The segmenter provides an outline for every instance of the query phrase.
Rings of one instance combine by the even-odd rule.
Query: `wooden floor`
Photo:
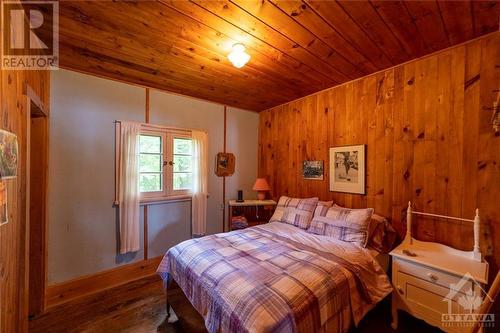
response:
[[[182,332],[195,333],[206,332],[203,320],[194,310],[180,289],[176,287],[169,291],[169,299],[180,320],[174,324],[165,323],[166,313],[162,283],[158,277],[153,276],[89,296],[55,307],[44,315],[30,321],[30,332],[57,333],[82,332],[103,333],[132,332],[136,333],[159,332],[178,333]],[[352,329],[350,333],[371,333],[396,332],[390,328],[390,301],[384,300],[363,319],[358,328]],[[397,332],[413,333],[430,332],[441,332],[401,312],[400,317],[400,326]]]

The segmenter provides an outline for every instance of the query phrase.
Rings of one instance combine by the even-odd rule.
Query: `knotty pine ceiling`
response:
[[[60,63],[62,67],[90,73],[256,111],[260,111],[339,84],[498,30],[500,4],[496,1],[286,1],[277,0],[192,1],[163,1],[115,2],[96,2],[62,1],[60,5]],[[243,69],[235,69],[226,58],[235,42],[244,43],[252,59]]]

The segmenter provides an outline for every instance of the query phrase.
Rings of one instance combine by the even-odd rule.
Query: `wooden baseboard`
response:
[[[145,260],[139,262],[122,266],[95,274],[82,277],[68,281],[48,286],[46,292],[46,308],[49,309],[52,307],[63,304],[71,300],[98,292],[103,290],[108,289],[155,274],[162,257],[157,257]]]

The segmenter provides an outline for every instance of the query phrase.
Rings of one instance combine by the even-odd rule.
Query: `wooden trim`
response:
[[[37,116],[47,117],[48,115],[48,111],[46,107],[38,95],[34,90],[29,84],[25,83],[24,87],[23,88],[23,92],[28,98],[29,103],[30,103],[34,106],[36,106],[34,108],[30,106],[30,117],[39,117]]]
[[[49,309],[75,299],[131,282],[155,274],[158,266],[161,261],[162,256],[122,266],[95,274],[82,277],[65,282],[60,283],[48,286],[46,294],[47,308]]]
[[[146,88],[145,91],[145,121],[148,125],[150,122],[150,95],[149,88]]]
[[[146,205],[143,207],[144,211],[143,221],[144,223],[144,232],[143,239],[144,245],[143,243],[144,251],[144,260],[147,260],[148,258],[148,214],[148,206]]]
[[[144,260],[148,260],[148,246],[149,242],[148,233],[148,207],[146,204],[143,208],[143,240],[144,256]],[[145,88],[145,123],[148,124],[150,123],[150,93],[149,88]]]
[[[223,176],[222,197],[223,202],[222,209],[222,231],[225,232],[226,228],[225,217],[226,213],[225,209],[226,205],[226,178],[227,177]],[[223,119],[224,123],[223,126],[223,152],[226,153],[227,145],[227,107],[228,106],[224,105],[224,115]]]
[[[47,227],[48,175],[47,171],[49,150],[48,143],[49,120],[48,117],[38,117],[31,114],[29,130],[29,148],[26,153],[29,157],[27,168],[29,180],[27,192],[28,201],[32,203],[28,205],[28,216],[29,224],[27,225],[28,235],[27,239],[29,260],[29,278],[28,282],[29,290],[29,316],[35,316],[44,312],[45,304],[45,291],[47,284]]]

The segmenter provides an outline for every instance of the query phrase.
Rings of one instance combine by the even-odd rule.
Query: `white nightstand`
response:
[[[396,330],[398,323],[398,309],[403,310],[420,319],[447,332],[464,332],[464,327],[457,323],[450,321],[452,317],[445,315],[469,313],[475,309],[464,307],[467,293],[474,293],[467,298],[471,304],[470,300],[477,296],[483,297],[488,275],[488,263],[482,261],[475,251],[470,252],[462,251],[437,243],[419,241],[411,237],[411,231],[406,235],[404,242],[390,253],[393,260],[392,273],[392,282],[394,289],[392,296],[392,314],[393,318],[392,327]],[[407,217],[409,224],[408,228],[411,230],[411,205]],[[414,211],[413,214],[423,214]],[[477,222],[479,225],[479,218],[477,214]],[[478,236],[478,230],[474,235]]]

